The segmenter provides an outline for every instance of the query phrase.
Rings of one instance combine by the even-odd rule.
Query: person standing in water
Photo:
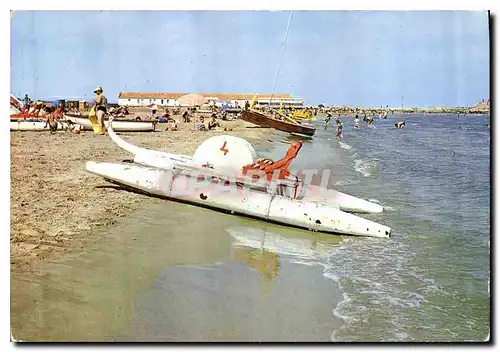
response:
[[[339,138],[343,138],[343,136],[342,131],[343,127],[342,123],[340,119],[337,119],[336,121],[337,125],[336,136]]]
[[[327,113],[327,117],[325,118],[324,125],[325,123],[324,128],[326,130],[331,119],[331,114],[329,113]]]
[[[399,129],[401,129],[405,126],[405,122],[401,120],[399,122],[398,120],[395,124],[395,127]]]
[[[104,117],[107,112],[107,98],[104,96],[102,87],[97,87],[94,89],[94,93],[98,95],[96,97],[94,100],[94,107],[96,114],[97,120],[102,132],[98,134],[104,134],[105,129],[104,122]]]
[[[358,114],[356,114],[354,120],[354,127],[355,129],[359,129],[360,127],[360,122]]]
[[[365,116],[364,120],[369,126],[369,128],[373,128],[374,127],[373,124],[373,118],[370,116],[366,117]]]

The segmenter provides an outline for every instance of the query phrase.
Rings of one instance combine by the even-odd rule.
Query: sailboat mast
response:
[[[275,92],[276,85],[282,61],[287,40],[289,28],[291,22],[292,16],[293,11],[290,11],[290,13],[286,29],[285,36],[281,51],[280,60],[277,69],[274,82],[273,85],[272,94],[269,103],[269,107],[271,107],[272,100],[274,96]]]

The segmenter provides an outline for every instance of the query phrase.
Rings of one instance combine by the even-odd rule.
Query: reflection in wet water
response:
[[[314,261],[322,261],[326,264],[328,250],[333,245],[339,242],[340,238],[336,236],[325,236],[321,234],[306,233],[306,235],[298,231],[299,236],[295,238],[292,235],[295,231],[278,227],[271,227],[272,231],[266,226],[259,227],[232,227],[227,230],[231,235],[234,240],[233,244],[234,248],[231,258],[235,261],[240,261],[245,263],[250,267],[256,269],[261,273],[263,288],[262,295],[269,296],[272,285],[279,274],[281,268],[280,255],[286,256],[293,261],[299,259],[307,259],[312,260],[307,264],[314,264]]]
[[[241,247],[234,250],[232,258],[233,261],[242,262],[252,268],[256,269],[260,272],[262,280],[262,293],[264,296],[269,297],[271,293],[271,287],[274,282],[274,279],[278,276],[281,266],[279,256],[274,253],[265,250],[261,250],[243,247]]]

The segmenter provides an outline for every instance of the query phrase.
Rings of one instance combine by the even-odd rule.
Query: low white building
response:
[[[293,97],[289,94],[276,94],[271,98],[271,94],[232,94],[210,93],[198,93],[211,103],[218,106],[227,105],[244,108],[246,101],[251,102],[255,98],[255,103],[264,106],[268,106],[271,100],[271,106],[278,108],[282,102],[283,107],[292,107],[299,108],[303,106],[303,101],[301,98]],[[121,92],[118,98],[118,105],[122,106],[143,107],[153,104],[160,106],[170,107],[179,106],[177,98],[190,93],[145,93]]]

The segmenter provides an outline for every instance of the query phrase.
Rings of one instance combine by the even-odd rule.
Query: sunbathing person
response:
[[[64,109],[62,105],[63,104],[58,104],[57,109],[52,113],[54,118],[58,119],[62,119],[64,116]]]
[[[43,108],[43,103],[39,101],[30,108],[29,113],[30,116],[39,116],[40,113]]]
[[[217,121],[215,117],[215,114],[213,114],[211,119],[208,124],[208,129],[211,130],[222,126]]]
[[[172,131],[178,131],[178,126],[175,120],[173,119],[171,119],[168,128],[167,126],[167,130]]]
[[[205,117],[201,116],[199,121],[200,122],[195,125],[195,131],[206,131],[207,129],[204,123],[204,118]]]
[[[168,122],[173,120],[175,123],[175,119],[174,121],[172,117],[171,119],[169,112],[168,114],[168,111],[164,113],[165,114],[157,118],[158,122],[163,123]]]

